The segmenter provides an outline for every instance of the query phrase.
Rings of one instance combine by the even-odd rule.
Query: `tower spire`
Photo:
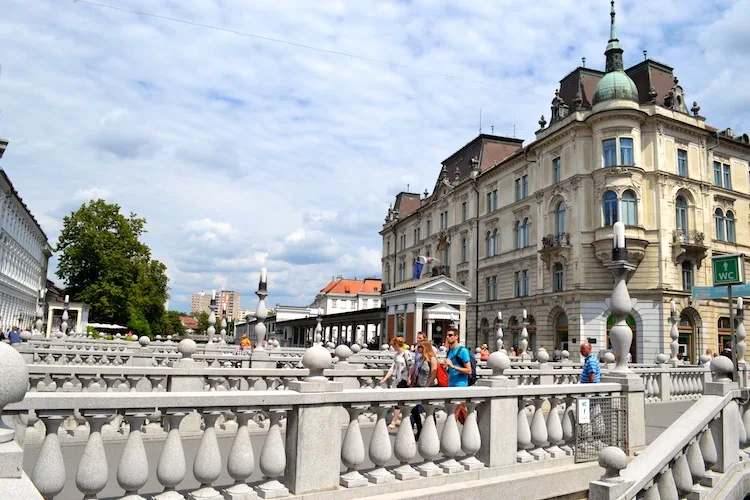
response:
[[[606,59],[606,72],[621,71],[624,69],[622,57],[623,50],[616,35],[616,26],[615,19],[616,15],[615,10],[615,1],[611,0],[611,11],[610,15],[611,19],[610,32],[610,38],[605,51]]]

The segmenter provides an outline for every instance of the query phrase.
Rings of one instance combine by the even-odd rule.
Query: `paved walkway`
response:
[[[646,433],[646,441],[648,445],[655,440],[660,434],[693,405],[694,401],[681,401],[677,402],[648,404],[645,407]]]

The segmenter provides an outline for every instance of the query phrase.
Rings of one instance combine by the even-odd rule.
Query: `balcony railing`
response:
[[[570,245],[569,238],[569,233],[565,232],[554,234],[549,234],[542,238],[542,247],[545,249],[561,247],[566,247]]]

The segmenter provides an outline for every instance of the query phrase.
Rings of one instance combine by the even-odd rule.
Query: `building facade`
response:
[[[36,319],[40,296],[47,288],[47,275],[48,261],[52,254],[46,235],[14,188],[6,172],[0,168],[0,327],[7,331],[11,327],[31,328]],[[0,159],[8,142],[0,140]]]
[[[322,289],[309,308],[322,310],[322,315],[328,315],[376,308],[380,307],[382,283],[380,279],[369,278],[362,280],[343,279],[341,276],[337,276]]]
[[[444,161],[433,194],[400,193],[383,226],[383,279],[385,291],[413,278],[414,263],[419,256],[438,258],[422,272],[444,274],[469,289],[472,295],[468,303],[466,342],[472,346],[492,342],[498,325],[497,312],[502,311],[506,347],[518,346],[523,310],[527,310],[531,348],[565,346],[575,355],[582,340],[592,341],[595,351],[607,348],[611,320],[608,303],[614,280],[607,267],[611,256],[613,225],[618,219],[625,223],[629,260],[637,267],[628,281],[632,297],[637,298],[628,321],[635,333],[631,354],[636,362],[652,362],[656,353],[669,351],[670,300],[677,301],[680,352],[693,363],[706,349],[718,350],[729,334],[728,301],[691,299],[692,287],[712,285],[711,256],[750,251],[750,138],[707,125],[696,102],[689,109],[686,94],[670,66],[648,59],[624,70],[613,6],[605,72],[579,66],[562,79],[552,103],[549,121],[542,115],[534,141],[524,147],[513,139],[481,135]],[[487,160],[489,151],[503,144],[504,151]]]
[[[190,313],[198,313],[203,312],[210,313],[211,309],[210,305],[211,299],[211,294],[207,294],[204,292],[199,293],[191,295],[191,306]]]
[[[223,290],[217,293],[216,310],[217,319],[220,321],[225,314],[229,318],[236,318],[240,317],[241,311],[241,295],[239,292]]]

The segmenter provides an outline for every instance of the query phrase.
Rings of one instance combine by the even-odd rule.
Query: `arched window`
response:
[[[566,222],[565,218],[566,206],[564,201],[560,201],[556,206],[555,213],[556,233],[558,236],[562,233],[566,232]]]
[[[486,257],[490,257],[492,254],[491,238],[491,234],[490,231],[487,231],[486,236]]]
[[[559,347],[563,350],[568,350],[568,319],[566,313],[560,313],[557,317],[555,321],[555,347]]]
[[[735,221],[734,217],[733,212],[728,210],[725,215],[726,227],[726,241],[733,243],[735,242]]]
[[[498,255],[499,253],[499,237],[498,228],[493,231],[492,241],[493,251],[493,255]]]
[[[530,223],[529,218],[525,218],[523,224],[523,246],[524,248],[530,246]]]
[[[687,241],[688,237],[688,206],[686,201],[684,197],[680,195],[676,198],[675,202],[676,210],[676,228],[682,230],[684,240]]]
[[[634,226],[638,224],[637,209],[637,199],[635,193],[631,190],[627,190],[623,193],[621,202],[622,210],[622,220],[625,225]]]
[[[514,226],[515,238],[515,248],[519,250],[522,246],[522,230],[520,221],[516,221]]]
[[[603,196],[603,206],[604,226],[613,226],[618,219],[618,201],[616,192],[611,191],[606,191]]]
[[[724,220],[724,216],[723,212],[720,208],[716,208],[714,213],[715,221],[715,235],[717,240],[725,241]]]

